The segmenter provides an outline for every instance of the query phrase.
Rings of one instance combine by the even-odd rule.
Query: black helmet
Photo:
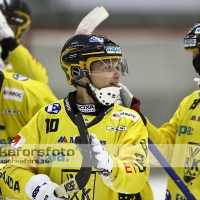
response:
[[[186,51],[198,51],[198,49],[200,46],[200,22],[199,22],[195,24],[189,31],[184,39],[184,47]]]
[[[27,30],[29,29],[31,22],[31,12],[27,4],[21,0],[3,0],[1,4],[0,3],[0,8],[6,19],[9,26],[13,29],[15,36],[16,41],[19,42],[20,42],[22,37]]]
[[[128,68],[125,60],[122,56],[121,50],[120,46],[119,46],[112,41],[106,37],[101,35],[90,34],[88,35],[80,34],[72,37],[65,43],[62,49],[60,59],[61,66],[66,74],[68,83],[71,85],[75,85],[75,82],[80,80],[87,75],[91,74],[91,68],[94,63],[100,61],[104,62],[106,60],[110,60],[117,59],[120,63],[120,69],[123,75],[128,75]]]

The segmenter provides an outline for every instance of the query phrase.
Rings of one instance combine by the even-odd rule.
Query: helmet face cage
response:
[[[5,17],[7,21],[7,22],[14,32],[16,41],[20,43],[22,38],[26,32],[27,32],[30,27],[31,21],[31,12],[29,8],[23,1],[19,0],[3,0],[3,2],[4,3],[0,4],[0,8]]]
[[[184,39],[184,47],[186,51],[198,51],[198,49],[200,46],[200,22],[199,22],[195,24],[189,31]]]
[[[124,58],[123,59],[120,47],[106,37],[98,35],[91,34],[89,35],[78,35],[74,36],[67,41],[64,46],[61,53],[60,60],[61,65],[67,76],[67,80],[70,85],[73,85],[77,81],[81,80],[87,74],[92,74],[91,68],[94,63],[101,61],[101,63],[108,60],[113,61],[119,60],[118,61],[117,69],[124,75],[128,75],[128,69],[127,64]]]
[[[111,77],[112,77],[115,69],[116,69],[124,76],[128,76],[128,66],[126,60],[121,56],[107,56],[103,57],[93,57],[88,59],[85,67],[89,69],[89,73],[94,76]]]

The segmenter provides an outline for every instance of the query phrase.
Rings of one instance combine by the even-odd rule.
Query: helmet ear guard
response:
[[[81,67],[75,67],[75,65],[72,69],[72,77],[73,77],[75,82],[79,81],[85,77],[85,76],[81,69],[79,68]]]

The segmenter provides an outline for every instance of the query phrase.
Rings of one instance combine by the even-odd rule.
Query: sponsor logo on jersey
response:
[[[104,42],[104,39],[99,37],[93,36],[89,39],[89,42]]]
[[[106,48],[106,52],[109,54],[121,54],[121,50],[120,47],[112,46],[107,46]]]
[[[4,182],[10,189],[14,191],[19,191],[17,192],[22,191],[20,189],[19,182],[13,179],[13,178],[6,174],[6,171],[4,171],[2,177]]]
[[[65,136],[61,136],[58,140],[57,142],[62,143],[68,143],[68,141]]]
[[[13,77],[15,79],[20,81],[24,81],[28,80],[28,78],[24,76],[18,74],[14,74]]]
[[[61,108],[60,104],[56,103],[52,104],[51,104],[45,107],[45,111],[50,114],[55,114],[60,113],[58,112],[62,109]]]
[[[67,109],[67,110],[71,112],[71,108],[70,104],[68,100],[68,98],[66,98],[65,101],[65,106]]]
[[[108,130],[117,132],[118,131],[123,131],[127,130],[127,126],[120,126],[116,127],[110,126],[106,126],[107,131]]]
[[[4,99],[8,99],[20,102],[22,102],[24,94],[24,91],[19,89],[14,88],[4,87],[3,96]]]
[[[90,113],[91,112],[95,112],[96,111],[95,106],[94,104],[89,104],[83,105],[77,104],[78,110],[82,112],[86,112]]]
[[[66,136],[60,136],[60,137],[57,142],[60,143],[74,143],[74,138],[73,137],[69,137],[69,139],[66,138]]]
[[[14,114],[20,115],[20,112],[17,110],[2,110],[1,113],[4,114],[11,114],[16,115]]]
[[[20,134],[18,134],[13,140],[11,143],[11,145],[12,149],[16,150],[20,147],[22,147],[26,140],[26,138]]]
[[[176,132],[178,135],[179,137],[181,134],[188,135],[192,135],[192,133],[194,129],[192,127],[186,126],[181,125],[181,127],[180,125]]]
[[[118,120],[122,117],[129,118],[131,118],[135,123],[139,118],[140,117],[136,115],[131,112],[126,111],[123,111],[119,112],[113,112],[112,115],[111,119]]]
[[[196,39],[184,39],[184,47],[191,47],[196,46]]]
[[[196,121],[200,122],[200,116],[196,117],[196,115],[194,115],[190,118],[191,119],[189,120]]]

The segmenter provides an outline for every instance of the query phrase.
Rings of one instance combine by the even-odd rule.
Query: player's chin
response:
[[[113,83],[111,83],[110,82],[109,87],[121,87],[117,84],[119,83],[117,82]]]

